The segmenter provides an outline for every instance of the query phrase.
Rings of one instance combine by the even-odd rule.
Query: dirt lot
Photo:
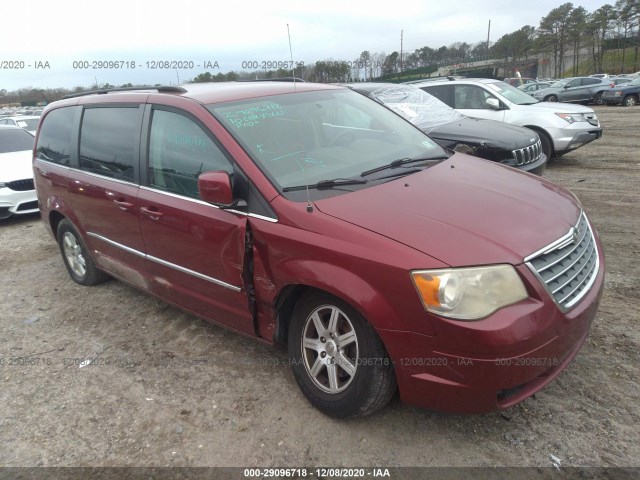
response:
[[[589,339],[571,366],[536,396],[505,412],[479,416],[441,415],[404,406],[397,401],[373,417],[351,421],[334,421],[311,408],[298,389],[288,368],[277,364],[286,354],[194,318],[115,280],[91,289],[73,284],[64,268],[57,246],[36,217],[0,223],[0,360],[0,466],[469,466],[551,466],[551,454],[567,466],[640,466],[640,391],[639,387],[640,317],[640,108],[596,107],[605,129],[605,137],[554,162],[544,175],[575,192],[601,234],[606,250],[606,290]],[[97,363],[81,368],[76,359],[99,355]]]

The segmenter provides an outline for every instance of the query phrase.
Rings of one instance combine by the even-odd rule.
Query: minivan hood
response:
[[[459,153],[446,161],[417,173],[376,186],[321,200],[315,202],[317,209],[324,213],[382,235],[422,252],[451,266],[480,265],[501,263],[520,264],[524,258],[566,234],[577,222],[581,206],[570,192],[544,179],[508,167]],[[419,264],[414,268],[425,268]]]
[[[462,117],[456,121],[436,126],[425,132],[435,139],[451,140],[463,142],[471,142],[509,151],[526,147],[532,144],[537,140],[535,132],[526,128],[492,120],[477,119],[468,117]]]
[[[0,181],[5,182],[9,182],[13,181],[33,178],[32,157],[33,153],[30,149],[26,151],[10,152],[0,154]]]

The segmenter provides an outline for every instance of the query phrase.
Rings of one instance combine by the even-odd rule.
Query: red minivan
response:
[[[343,87],[296,82],[234,82],[91,92],[50,104],[42,115],[34,153],[35,180],[42,219],[58,243],[69,275],[81,285],[95,285],[113,276],[207,320],[271,344],[287,345],[295,379],[310,402],[326,414],[342,418],[370,414],[384,407],[398,389],[403,402],[435,410],[464,413],[482,413],[515,405],[553,380],[576,356],[595,316],[603,284],[604,259],[599,237],[573,194],[541,178],[501,165],[444,149],[417,128],[379,104]]]

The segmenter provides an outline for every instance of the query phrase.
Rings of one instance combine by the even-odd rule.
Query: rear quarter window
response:
[[[425,88],[423,88],[424,91],[432,95],[444,103],[453,108],[454,108],[454,104],[453,99],[451,94],[451,90],[450,86],[446,85],[436,86]]]
[[[71,145],[71,138],[75,115],[80,107],[64,107],[52,111],[45,117],[41,126],[37,145],[36,154],[37,158],[39,159],[66,166],[70,164],[72,148]]]

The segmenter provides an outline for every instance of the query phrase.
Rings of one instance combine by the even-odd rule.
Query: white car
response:
[[[35,135],[35,134],[40,118],[39,116],[12,116],[10,117],[6,117],[0,118],[0,125],[16,126],[26,130],[32,134]]]
[[[562,103],[541,102],[518,89],[501,81],[490,79],[465,78],[439,81],[411,82],[416,86],[431,94],[458,111],[468,116],[500,121],[529,128],[537,132],[541,139],[544,153],[549,159],[554,155],[558,157],[601,137],[602,131],[598,118],[593,109],[586,106]]]
[[[34,141],[34,136],[26,130],[16,126],[0,126],[0,220],[15,215],[35,213],[39,211],[36,193],[34,186],[32,165]]]

